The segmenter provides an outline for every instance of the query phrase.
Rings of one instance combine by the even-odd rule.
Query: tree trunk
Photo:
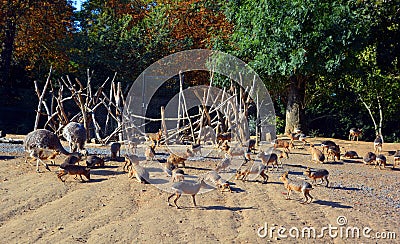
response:
[[[292,133],[295,128],[298,128],[304,130],[303,126],[304,114],[304,109],[305,87],[305,81],[301,77],[295,76],[290,77],[290,84],[288,94],[288,99],[286,109],[286,117],[285,134]]]
[[[14,43],[16,32],[16,27],[11,18],[6,21],[6,26],[4,42],[1,54],[1,59],[2,59],[0,64],[1,78],[1,84],[2,84],[6,87],[10,87],[12,86],[11,77],[11,68],[12,58]]]
[[[383,113],[382,109],[381,102],[380,103],[381,97],[379,96],[377,96],[377,100],[379,113],[379,126],[377,123],[373,113],[372,114],[371,104],[369,105],[365,102],[361,96],[360,94],[359,97],[359,98],[365,107],[368,111],[372,121],[373,122],[376,135],[376,136],[380,135],[382,142],[384,141],[382,131],[383,117]]]

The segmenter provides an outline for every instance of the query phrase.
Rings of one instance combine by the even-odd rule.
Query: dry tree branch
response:
[[[41,95],[39,91],[38,85],[36,80],[34,83],[35,83],[35,90],[39,98],[39,102],[37,108],[38,113],[37,111],[34,127],[34,129],[35,131],[38,127],[40,116],[39,110],[40,112],[41,110],[41,106],[43,103],[44,98],[48,85],[49,85],[52,71],[52,67],[51,65],[50,69],[45,85],[43,89],[42,93]],[[40,95],[39,97],[39,93]]]

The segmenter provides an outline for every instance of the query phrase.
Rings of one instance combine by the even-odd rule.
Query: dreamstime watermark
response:
[[[164,130],[168,132],[166,147],[170,153],[182,154],[182,146],[178,145],[179,132],[182,132],[180,122],[184,116],[187,120],[190,115],[186,112],[193,108],[202,108],[206,106],[210,108],[209,115],[216,114],[223,115],[224,124],[228,125],[233,137],[240,138],[241,147],[246,148],[243,142],[250,138],[248,117],[244,115],[244,103],[257,103],[258,128],[260,129],[261,140],[265,140],[267,136],[274,139],[276,131],[275,125],[276,121],[273,103],[263,82],[255,71],[244,62],[236,57],[219,51],[202,49],[196,49],[176,53],[156,61],[142,72],[134,82],[125,100],[123,116],[123,132],[124,140],[133,141],[137,138],[151,132],[156,132],[161,123]],[[233,92],[214,86],[206,86],[202,85],[187,87],[174,83],[175,87],[171,87],[171,80],[178,79],[180,84],[185,78],[185,72],[204,71],[224,77],[229,81],[236,83],[236,87],[241,87],[241,91]],[[167,191],[171,191],[171,182],[166,178],[161,164],[154,164],[145,165],[150,172],[150,178],[146,180],[160,189]],[[172,89],[168,91],[177,90],[181,91],[170,99],[164,106],[164,117],[162,121],[160,117],[156,118],[152,114],[156,111],[162,110],[160,104],[167,96],[160,98],[160,93],[166,92],[165,87],[169,85]],[[242,164],[242,160],[232,160],[231,172],[235,172],[238,167]],[[207,154],[217,149],[213,147],[206,147],[202,149],[203,153]],[[202,171],[198,176],[192,174],[186,179],[195,181]],[[220,175],[226,180],[232,177],[232,173]],[[198,138],[202,137],[204,131],[198,131]],[[215,129],[208,127],[208,132],[215,133]],[[238,96],[247,95],[246,99]],[[154,127],[154,122],[160,123]],[[212,117],[209,121],[216,121]],[[193,130],[189,134],[193,135]]]
[[[397,237],[397,233],[392,231],[385,231],[381,232],[375,231],[371,228],[367,226],[360,227],[347,225],[348,223],[346,216],[339,216],[337,219],[337,225],[329,224],[320,228],[316,228],[311,226],[297,227],[292,227],[288,228],[281,226],[282,227],[270,226],[265,221],[264,225],[257,229],[257,235],[261,238],[277,238],[284,239],[288,238],[301,239],[321,239],[325,237],[333,238],[348,239],[358,239],[362,238],[373,239],[380,239],[395,240]]]

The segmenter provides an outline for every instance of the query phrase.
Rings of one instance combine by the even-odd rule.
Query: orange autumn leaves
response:
[[[232,30],[232,26],[225,18],[219,6],[213,1],[190,0],[192,1],[181,1],[175,4],[170,3],[175,1],[165,1],[165,4],[171,4],[173,7],[168,16],[170,24],[174,26],[172,34],[177,40],[183,40],[181,39],[191,38],[193,42],[193,48],[209,48],[211,43],[212,38],[218,36],[227,39]]]
[[[154,8],[162,8],[169,25],[168,27],[172,30],[171,34],[173,39],[178,40],[190,39],[192,43],[192,48],[209,48],[212,42],[212,38],[217,36],[224,39],[228,38],[233,28],[232,24],[227,21],[220,5],[216,1],[206,0],[197,0],[181,1],[177,0],[143,1],[124,1],[112,0],[106,2],[106,7],[113,9],[115,15],[120,17],[127,14],[131,16],[134,23],[147,17]],[[170,50],[174,52],[178,50]]]
[[[75,50],[72,55],[85,55],[85,48],[81,46],[76,46],[70,41],[81,29],[75,29],[74,20],[76,18],[71,1],[59,0],[0,0],[0,42],[4,44],[7,37],[12,45],[7,46],[12,53],[12,63],[37,74],[46,73],[50,65],[60,73],[71,71],[75,73],[76,69],[69,67],[76,60],[71,60],[71,50]],[[122,18],[128,14],[131,18],[128,29],[144,23],[143,34],[149,38],[142,38],[144,48],[152,52],[156,52],[148,42],[152,42],[158,32],[150,28],[165,28],[167,35],[164,40],[161,54],[153,56],[166,55],[187,49],[204,48],[212,48],[213,38],[228,39],[233,27],[225,18],[222,7],[218,2],[207,0],[190,0],[186,1],[176,0],[161,0],[157,1],[145,0],[113,0],[105,1],[87,0],[86,4],[93,4],[95,11],[99,10],[99,13],[110,13],[110,18]],[[147,22],[142,20],[158,21],[152,14],[155,10],[162,14],[161,18],[165,21],[163,25],[154,25],[146,26]],[[6,35],[6,28],[15,30],[15,35]],[[73,67],[82,67],[80,63]],[[9,68],[4,72],[10,72]]]
[[[1,0],[0,12],[2,17],[0,17],[0,24],[6,28],[15,28],[15,35],[13,51],[13,56],[15,61],[21,61],[25,63],[25,68],[29,70],[37,67],[37,63],[50,63],[56,66],[65,66],[67,59],[65,51],[60,43],[69,35],[72,27],[72,23],[71,19],[72,13],[72,7],[66,4],[66,1],[57,0],[49,1],[32,1],[16,0],[12,1],[6,0]]]

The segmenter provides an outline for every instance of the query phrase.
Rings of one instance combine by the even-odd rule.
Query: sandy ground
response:
[[[139,243],[212,243],[216,242],[229,243],[363,243],[399,243],[400,235],[400,170],[392,169],[393,157],[389,155],[395,150],[400,149],[400,144],[385,144],[383,148],[390,165],[382,171],[363,164],[360,159],[351,160],[343,159],[337,162],[329,161],[321,165],[310,161],[311,157],[307,150],[300,148],[291,150],[290,159],[283,159],[284,169],[270,171],[268,184],[230,179],[233,193],[226,192],[222,193],[216,190],[197,195],[198,208],[194,208],[191,197],[187,195],[182,196],[177,203],[183,208],[179,209],[167,205],[167,198],[170,194],[150,184],[141,184],[129,178],[127,172],[122,171],[123,159],[106,163],[106,167],[91,170],[91,182],[83,183],[70,175],[64,184],[56,178],[56,171],[64,156],[57,157],[55,166],[50,166],[52,172],[47,171],[39,174],[35,172],[35,167],[24,162],[24,153],[0,153],[0,239],[2,243],[76,243],[80,242],[97,243],[122,242]],[[290,171],[289,178],[297,180],[304,179],[303,172],[307,166],[315,168],[326,168],[330,173],[330,187],[315,186],[311,193],[315,200],[309,204],[301,204],[302,196],[297,192],[292,193],[292,200],[285,200],[286,192],[278,177],[285,171]],[[351,142],[332,139],[345,149],[357,151],[361,156],[372,149],[372,142]],[[198,161],[189,159],[185,173],[191,174],[215,165],[218,160],[205,158]],[[312,140],[317,146],[324,138],[313,138]],[[143,156],[143,148],[139,147],[138,154]],[[360,234],[350,232],[359,228]],[[155,150],[162,153],[163,149]],[[163,153],[156,156],[163,157]],[[380,236],[387,239],[376,238]]]

